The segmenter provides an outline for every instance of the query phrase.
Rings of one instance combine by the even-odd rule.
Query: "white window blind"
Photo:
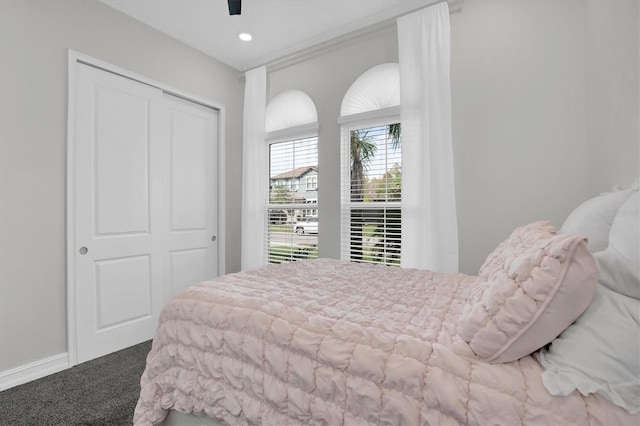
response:
[[[389,265],[399,265],[401,249],[401,182],[402,174],[400,124],[395,120],[367,126],[343,125],[342,134],[342,153],[343,157],[342,178],[342,259],[359,262],[381,263]]]
[[[318,233],[319,229],[318,214],[318,141],[316,136],[300,139],[269,143],[269,198],[267,202],[267,240],[265,256],[267,263],[274,264],[301,259],[316,258],[318,253]]]

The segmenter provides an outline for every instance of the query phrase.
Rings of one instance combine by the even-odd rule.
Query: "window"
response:
[[[397,119],[389,122],[365,126],[354,124],[343,128],[343,177],[342,182],[343,209],[342,220],[343,226],[342,257],[350,261],[380,263],[399,266],[401,250],[401,184],[402,174],[400,124]]]
[[[307,177],[307,190],[317,190],[317,175],[313,175],[315,176],[311,176]]]
[[[266,202],[266,226],[265,263],[274,264],[301,259],[314,258],[318,256],[318,193],[317,189],[318,169],[318,132],[317,111],[311,98],[303,92],[295,90],[287,90],[274,97],[269,103],[265,112],[265,129],[269,146],[268,186],[269,190]]]
[[[390,265],[400,265],[401,249],[401,190],[402,170],[401,145],[399,65],[395,63],[377,65],[363,73],[350,87],[343,98],[340,117],[341,131],[342,166],[341,170],[342,184],[342,231],[341,258],[352,261],[379,263]]]
[[[315,180],[317,189],[318,161],[317,136],[281,142],[274,142],[269,144],[269,170],[270,178],[269,197],[267,208],[269,221],[267,235],[267,262],[272,264],[301,259],[316,258],[318,253],[317,235],[318,227],[317,190],[307,191],[310,179]],[[310,209],[308,204],[314,204],[314,208]],[[300,183],[307,181],[306,185]]]

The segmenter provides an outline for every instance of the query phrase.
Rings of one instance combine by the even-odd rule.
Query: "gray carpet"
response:
[[[35,381],[0,392],[0,426],[42,426],[59,425],[69,426],[78,425],[123,426],[132,424],[133,414],[140,390],[139,381],[145,366],[146,356],[151,348],[151,340],[132,347],[76,366],[72,368]]]

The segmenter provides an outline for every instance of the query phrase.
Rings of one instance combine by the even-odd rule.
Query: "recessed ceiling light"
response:
[[[245,41],[251,41],[253,37],[251,34],[247,33],[240,33],[238,36],[240,40]]]

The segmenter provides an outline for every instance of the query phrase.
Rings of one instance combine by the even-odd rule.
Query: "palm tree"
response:
[[[368,129],[351,131],[350,140],[351,162],[351,201],[362,201],[364,197],[365,172],[371,160],[375,156],[377,149],[377,145],[371,141],[372,138],[368,135],[369,131]],[[387,137],[391,139],[392,149],[396,150],[400,148],[401,123],[395,123],[389,125],[387,131]]]
[[[401,134],[401,124],[399,123],[389,124],[387,132],[392,141],[392,148],[395,150],[399,149],[401,144],[400,138]]]
[[[374,156],[377,150],[376,144],[372,142],[367,130],[356,130],[351,132],[350,139],[351,163],[351,201],[362,201],[364,197],[365,172],[371,160]]]
[[[354,130],[350,134],[351,168],[350,173],[351,183],[350,187],[351,191],[351,202],[362,202],[364,198],[364,186],[366,182],[365,171],[377,150],[377,145],[373,142],[368,134],[368,130]],[[354,260],[362,260],[362,239],[364,219],[364,210],[351,210],[351,228],[350,232],[351,246],[350,257]]]

